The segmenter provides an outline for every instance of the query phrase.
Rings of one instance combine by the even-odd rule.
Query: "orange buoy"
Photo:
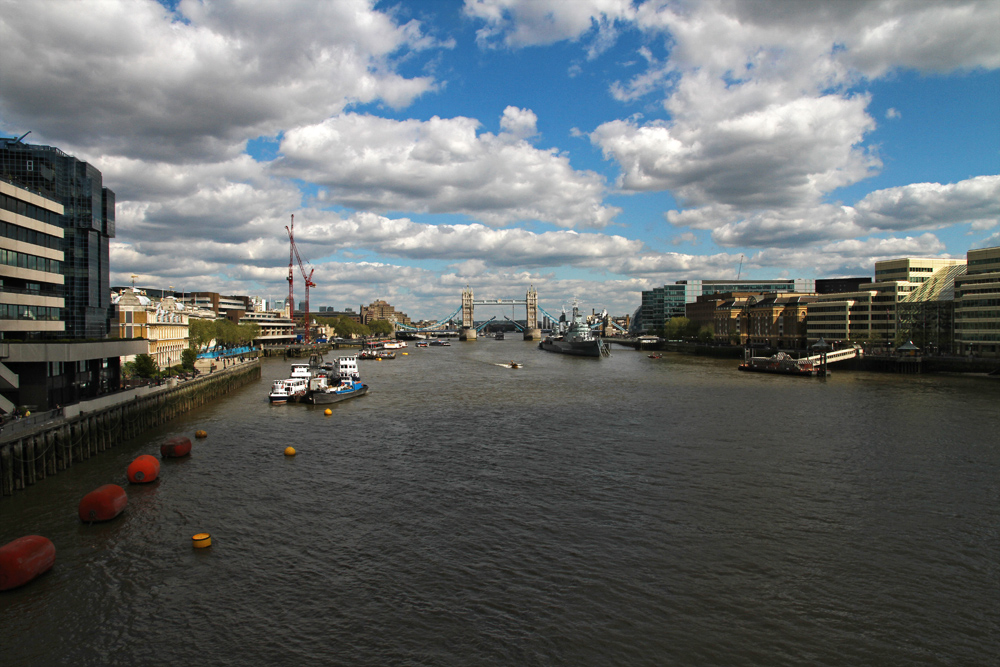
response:
[[[114,518],[122,512],[127,504],[127,495],[123,488],[115,484],[107,484],[87,494],[81,501],[79,507],[79,516],[83,522],[106,521]]]
[[[205,430],[197,430],[195,433],[195,437],[201,439],[206,438],[208,434]]]
[[[189,455],[191,451],[192,444],[189,438],[182,436],[176,436],[169,439],[161,445],[161,458],[174,458],[183,457]]]
[[[160,462],[154,456],[148,455],[140,455],[127,467],[127,476],[130,483],[148,483],[153,481],[157,478],[160,468]]]
[[[15,588],[25,584],[47,571],[53,566],[55,559],[55,547],[49,539],[38,535],[29,535],[14,540],[0,548],[0,591]]]

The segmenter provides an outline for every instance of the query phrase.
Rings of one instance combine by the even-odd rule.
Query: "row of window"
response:
[[[970,307],[979,307],[1000,306],[1000,298],[993,298],[989,299],[962,299],[956,303],[956,309],[964,309]]]
[[[51,259],[5,249],[0,249],[0,265],[4,265],[26,269],[36,270],[58,274],[61,270],[61,262]]]
[[[62,321],[62,308],[35,306],[30,306],[15,304],[0,304],[0,319],[7,320],[26,320],[49,321]]]
[[[62,216],[57,213],[41,207],[36,206],[12,196],[0,194],[0,209],[7,210],[33,219],[45,223],[60,226]]]
[[[958,341],[963,344],[976,341],[985,342],[1000,341],[1000,333],[995,334],[992,333],[988,334],[963,334]]]
[[[58,237],[10,223],[6,222],[0,221],[0,237],[7,238],[57,250],[61,248],[62,239]]]
[[[960,321],[955,323],[955,330],[983,330],[1000,329],[1000,318],[992,321],[984,321],[968,322]]]
[[[996,319],[1000,320],[1000,310],[970,310],[960,309],[956,311],[956,319]]]

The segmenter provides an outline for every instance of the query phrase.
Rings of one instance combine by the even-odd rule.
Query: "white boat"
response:
[[[269,396],[269,401],[273,404],[282,404],[292,401],[299,401],[306,396],[309,380],[305,378],[299,377],[273,381]]]
[[[308,380],[312,375],[312,370],[310,364],[306,363],[295,363],[291,365],[290,378],[304,378]]]

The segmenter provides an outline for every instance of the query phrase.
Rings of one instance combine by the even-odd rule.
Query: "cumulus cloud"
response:
[[[436,47],[415,22],[398,26],[390,15],[374,10],[368,0],[316,4],[299,0],[276,3],[240,3],[230,0],[207,3],[183,0],[174,14],[153,0],[109,0],[101,2],[4,3],[0,24],[0,43],[4,43],[3,80],[0,114],[7,126],[33,128],[35,136],[80,153],[98,147],[102,153],[173,162],[224,160],[240,154],[248,137],[273,136],[290,125],[316,122],[353,104],[380,100],[391,106],[403,106],[437,85],[427,77],[403,77],[394,71],[394,54]]]
[[[538,220],[565,227],[598,228],[609,225],[619,209],[601,204],[605,191],[604,179],[594,172],[573,170],[568,158],[554,149],[537,149],[523,138],[534,134],[536,118],[532,111],[508,107],[501,122],[505,132],[477,134],[478,120],[464,117],[398,121],[369,115],[343,113],[318,124],[296,128],[286,133],[281,144],[282,157],[274,163],[274,174],[303,178],[326,188],[324,201],[361,210],[384,212],[406,210],[429,213],[461,213],[491,225],[502,225],[517,221]]]
[[[989,228],[1000,220],[1000,176],[990,175],[977,177],[953,184],[921,183],[874,191],[852,206],[825,204],[805,208],[765,209],[748,213],[734,206],[714,205],[683,211],[671,211],[666,214],[667,220],[675,226],[711,230],[713,241],[724,247],[794,247],[885,232],[901,232],[937,229],[956,224],[969,224],[975,229]]]
[[[562,0],[465,0],[465,14],[483,22],[483,27],[478,30],[477,39],[482,46],[491,46],[499,43],[511,47],[537,46],[564,40],[575,40],[588,33],[594,33],[594,42],[591,47],[593,55],[598,53],[608,40],[613,38],[615,22],[630,19],[636,15],[631,0],[575,0],[569,3]]]

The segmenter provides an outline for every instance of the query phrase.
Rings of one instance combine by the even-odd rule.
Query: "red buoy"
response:
[[[123,488],[114,484],[107,484],[87,494],[81,501],[79,507],[79,516],[83,522],[106,521],[114,518],[120,514],[127,504],[127,495]]]
[[[47,571],[53,566],[55,559],[55,547],[49,539],[39,535],[28,535],[12,541],[0,548],[0,591],[15,588],[25,584]]]
[[[182,436],[174,436],[161,445],[161,458],[176,458],[189,455],[191,450],[192,444],[189,438]]]
[[[140,455],[127,467],[127,477],[131,483],[146,483],[154,481],[157,477],[160,469],[160,462],[154,456],[148,455]]]

